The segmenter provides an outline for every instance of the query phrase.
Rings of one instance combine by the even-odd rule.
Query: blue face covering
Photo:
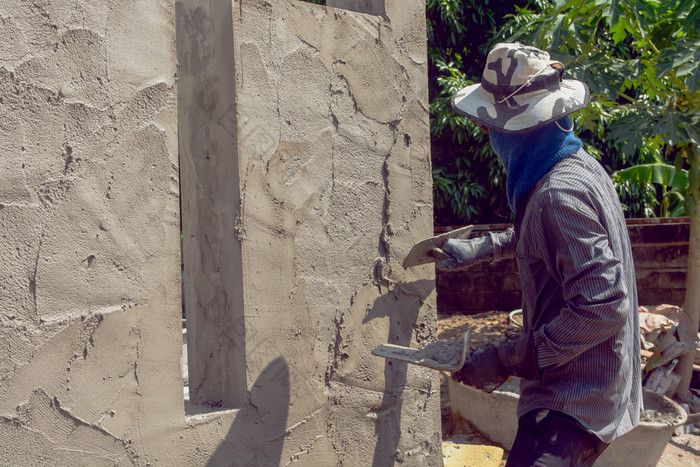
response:
[[[507,175],[506,185],[508,202],[512,210],[516,208],[519,198],[523,195],[545,174],[560,160],[578,151],[582,146],[582,142],[573,134],[573,130],[568,132],[563,131],[555,122],[544,127],[525,134],[511,134],[503,133],[490,129],[489,135],[492,148],[504,167]],[[573,127],[571,120],[566,117],[558,121],[559,125],[565,129]]]

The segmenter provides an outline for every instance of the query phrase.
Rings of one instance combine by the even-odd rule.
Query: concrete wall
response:
[[[430,266],[405,272],[399,264],[414,242],[432,233],[424,11],[423,1],[355,2],[352,12],[291,1],[136,1],[127,4],[105,0],[52,2],[9,0],[0,5],[0,323],[0,458],[9,465],[231,465],[341,464],[350,465],[437,465],[441,464],[438,373],[371,357],[370,350],[384,341],[417,346],[436,338],[435,283]],[[178,152],[181,172],[191,403],[183,403],[181,372]],[[179,148],[176,126],[176,23],[177,29]]]
[[[64,1],[60,2],[7,0],[0,3],[0,321],[0,457],[5,465],[107,465],[180,460],[171,454],[178,439],[173,427],[185,428],[178,360],[180,348],[179,222],[175,72],[174,7],[167,1],[137,0],[127,6],[115,1]]]
[[[435,338],[435,285],[430,267],[405,272],[399,264],[414,242],[432,233],[424,2],[369,2],[369,14],[383,9],[385,16],[364,14],[360,4],[350,5],[354,12],[291,1],[238,1],[228,14],[229,2],[192,1],[178,2],[179,111],[182,170],[185,281],[191,397],[194,402],[212,405],[270,407],[263,438],[269,439],[267,461],[294,460],[327,464],[386,465],[398,462],[420,465],[440,464],[439,385],[436,372],[385,361],[370,354],[371,349],[385,341],[416,346]],[[230,432],[220,449],[231,458],[241,457],[239,434]],[[244,378],[223,378],[243,372]],[[225,21],[233,15],[232,29]]]

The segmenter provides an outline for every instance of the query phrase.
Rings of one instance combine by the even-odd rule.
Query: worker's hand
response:
[[[455,230],[430,237],[422,240],[413,245],[411,249],[402,262],[402,266],[406,268],[429,263],[433,263],[440,260],[451,258],[450,255],[442,251],[442,248],[448,239],[453,238],[467,238],[474,227],[470,225]]]
[[[498,357],[497,349],[493,346],[479,348],[473,352],[471,357],[466,360],[462,368],[452,374],[452,378],[456,381],[472,386],[488,393],[492,392],[506,381],[509,375],[504,370]]]
[[[444,271],[455,271],[464,270],[475,264],[483,262],[491,262],[494,258],[494,252],[493,239],[491,234],[486,236],[470,239],[448,239],[442,248],[443,252],[448,254],[451,257],[436,262],[437,269]]]
[[[489,393],[493,391],[501,385],[511,376],[516,376],[528,379],[539,379],[539,373],[536,361],[536,354],[532,333],[527,333],[520,336],[508,339],[496,346],[483,347],[476,350],[470,358],[466,360],[462,368],[452,374],[452,378],[456,381],[467,384]]]

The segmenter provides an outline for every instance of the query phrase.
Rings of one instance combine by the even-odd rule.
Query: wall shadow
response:
[[[286,429],[290,399],[290,383],[289,368],[283,357],[277,357],[265,367],[251,388],[247,404],[240,411],[225,438],[213,453],[206,465],[210,467],[229,466],[280,466],[283,445],[286,435]]]
[[[372,467],[381,467],[403,462],[399,455],[398,448],[401,435],[401,427],[402,395],[406,387],[408,363],[385,359],[384,376],[385,385],[380,405],[373,410],[377,415],[377,421],[375,426],[376,442]],[[389,318],[389,330],[386,343],[403,346],[410,346],[419,311],[422,306],[424,300],[435,287],[435,282],[431,280],[420,280],[411,283],[399,284],[388,293],[376,299],[371,308],[363,320],[363,325],[376,318]]]

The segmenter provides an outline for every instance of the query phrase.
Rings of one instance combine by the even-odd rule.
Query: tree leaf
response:
[[[627,36],[627,30],[629,29],[629,25],[624,17],[620,17],[618,22],[613,26],[609,29],[612,33],[613,43],[617,44],[624,40]]]
[[[700,3],[696,3],[695,7],[691,10],[686,18],[685,18],[683,30],[687,33],[692,33],[697,27],[698,23],[700,23]]]
[[[667,164],[657,164],[646,164],[633,166],[616,172],[616,176],[619,180],[635,182],[640,184],[649,183],[654,183],[662,186],[685,190],[688,185],[688,171],[676,172],[674,166]]]
[[[604,12],[606,19],[607,23],[610,28],[614,27],[617,23],[619,12],[618,14],[620,0],[610,0],[607,4],[606,9],[605,7]]]

